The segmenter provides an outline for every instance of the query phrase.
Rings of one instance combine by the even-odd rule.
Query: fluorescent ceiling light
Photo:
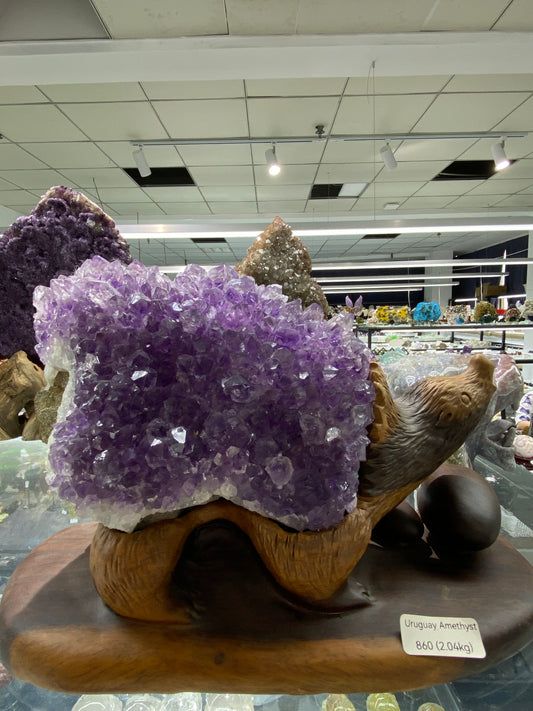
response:
[[[488,266],[504,265],[507,267],[515,265],[533,264],[533,258],[515,258],[503,259],[499,258],[491,259],[459,259],[441,260],[387,260],[376,262],[338,263],[313,264],[312,271],[360,270],[381,269],[411,268],[416,267],[424,268],[429,267],[447,267],[470,266],[475,267],[487,265]]]
[[[507,299],[524,298],[527,296],[525,292],[520,294],[507,294],[499,296],[496,298],[499,300]]]
[[[339,192],[338,197],[359,197],[368,185],[365,181],[360,183],[344,183],[341,188]]]
[[[151,175],[151,170],[149,166],[142,147],[137,148],[139,149],[134,150],[132,154],[138,170],[141,177],[147,177]]]
[[[496,170],[500,171],[510,166],[510,162],[505,153],[504,144],[504,139],[492,145],[492,152],[495,163]]]
[[[400,204],[401,203],[395,202],[388,202],[383,205],[383,209],[388,210],[395,210],[399,208]]]
[[[322,277],[317,277],[316,280],[319,284],[338,283],[353,283],[372,282],[385,279],[388,281],[407,281],[415,279],[422,279],[425,281],[431,280],[452,279],[466,279],[471,278],[475,279],[508,276],[508,272],[494,272],[496,273],[476,274],[454,274],[456,273],[437,275],[416,274],[408,275],[394,275],[388,276],[382,275],[370,276]]]

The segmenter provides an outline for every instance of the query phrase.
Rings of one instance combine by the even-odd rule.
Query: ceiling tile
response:
[[[33,194],[30,192],[22,189],[14,190],[6,190],[0,189],[0,205],[7,206],[13,204],[30,203],[34,200],[34,207],[39,201],[40,197],[39,193]]]
[[[257,199],[262,202],[284,200],[305,200],[308,198],[311,185],[301,185],[273,186],[257,186]]]
[[[192,81],[158,82],[142,82],[142,86],[149,99],[156,100],[211,99],[228,98],[244,98],[244,82],[241,80],[218,80],[216,81]]]
[[[446,0],[445,3],[438,2],[434,3],[424,25],[423,29],[427,31],[482,31],[490,30],[508,4],[509,0],[470,0],[466,4],[461,0]]]
[[[107,38],[107,34],[91,4],[83,0],[50,0],[46,3],[36,2],[32,0],[18,0],[14,2],[2,2],[2,21],[0,25],[0,41],[7,40],[16,41],[84,39],[102,39]]]
[[[314,213],[322,215],[332,213],[340,213],[340,212],[348,214],[352,207],[355,201],[351,198],[347,198],[343,199],[331,200],[326,199],[322,200],[308,200],[305,212],[308,213]]]
[[[375,96],[375,102],[365,97],[352,97],[348,96],[343,98],[332,130],[333,134],[345,134],[404,133],[409,131],[428,107],[433,99],[433,95],[418,94],[402,96]]]
[[[533,175],[528,179],[514,179],[496,180],[495,176],[483,182],[469,191],[469,195],[507,195],[524,190],[533,185]]]
[[[104,83],[90,84],[82,83],[74,84],[42,85],[38,86],[45,95],[55,102],[79,102],[83,103],[96,102],[139,101],[144,101],[146,97],[141,88],[138,82],[131,82],[123,83],[115,82],[113,83]]]
[[[226,0],[229,34],[234,35],[252,35],[291,34],[296,33],[299,4],[298,0],[271,0],[267,3],[261,1],[251,2],[247,0]]]
[[[299,185],[307,183],[312,184],[318,166],[314,165],[286,165],[281,162],[281,173],[276,176],[269,175],[266,165],[255,165],[255,177],[257,185]]]
[[[83,188],[90,188],[94,189],[95,183],[98,188],[111,187],[135,187],[134,181],[123,171],[119,168],[95,168],[93,169],[66,169],[61,171],[64,176],[69,180]]]
[[[418,140],[405,140],[395,149],[392,141],[391,144],[397,161],[405,161],[446,160],[450,162],[463,157],[463,153],[470,149],[473,144],[479,142],[475,139],[444,139]]]
[[[209,206],[214,214],[231,214],[238,215],[239,213],[250,214],[257,214],[257,203],[255,201],[243,202],[215,202],[209,201]]]
[[[165,213],[169,216],[175,215],[177,216],[184,217],[188,215],[211,214],[209,208],[205,202],[184,202],[183,203],[169,202],[171,203],[163,202],[158,202],[158,204]]]
[[[235,202],[242,201],[247,202],[254,201],[255,205],[255,190],[253,186],[231,186],[221,185],[219,186],[215,186],[203,187],[201,191],[203,195],[208,202],[232,201]]]
[[[532,125],[533,119],[533,98],[530,98],[504,118],[500,123],[494,124],[494,129],[497,131],[526,130]],[[514,96],[520,96],[520,94],[515,94]],[[513,94],[511,94],[507,96],[513,96]]]
[[[182,139],[199,138],[240,137],[248,135],[245,101],[241,99],[218,99],[216,100],[167,101],[156,101],[152,104],[162,121],[170,137],[178,137]]]
[[[338,95],[342,94],[346,82],[346,78],[331,78],[309,78],[287,79],[250,79],[246,80],[246,85],[247,95],[249,98],[258,97],[292,97],[305,96],[312,97],[334,95]]]
[[[27,105],[22,109],[18,106],[0,106],[0,125],[2,129],[2,134],[12,141],[17,142],[42,141],[70,141],[83,140],[87,137],[67,119],[56,107],[49,105]]]
[[[406,181],[402,181],[398,182],[378,182],[374,185],[368,188],[367,192],[373,191],[375,188],[375,193],[378,198],[392,198],[409,197],[418,191],[424,183],[417,181],[410,182]]]
[[[0,178],[0,190],[15,190],[18,186],[7,180],[5,180]]]
[[[429,8],[428,3],[421,0],[412,0],[408,3],[399,3],[395,0],[359,0],[355,3],[351,0],[330,0],[326,3],[318,3],[313,0],[300,0],[298,12],[297,34],[344,34],[348,33],[361,34],[365,33],[410,32],[421,30]]]
[[[224,185],[249,185],[253,184],[253,174],[251,166],[221,166],[199,167],[191,167],[190,172],[195,182],[199,186]]]
[[[494,29],[500,31],[529,31],[533,30],[533,19],[531,11],[531,5],[530,0],[514,0],[510,3],[506,3],[506,10],[496,23]]]
[[[104,141],[96,144],[113,162],[122,167],[127,168],[134,168],[136,165],[133,156],[133,152],[136,148],[127,141]],[[152,146],[143,146],[143,151],[148,163],[152,167],[163,167],[182,166],[183,162],[175,146]]]
[[[501,171],[491,178],[491,180],[523,179],[530,180],[533,175],[533,159],[523,159],[514,163],[509,167],[503,171]]]
[[[402,204],[402,210],[424,210],[445,208],[452,198],[450,196],[436,197],[420,197],[418,195],[406,199]]]
[[[223,0],[200,0],[185,3],[172,0],[158,0],[157,5],[147,4],[145,0],[91,0],[110,33],[113,39],[134,38],[154,38],[177,37],[191,35],[212,35],[227,34],[227,29]]]
[[[0,104],[16,104],[37,103],[41,102],[45,103],[49,100],[34,86],[0,86]]]
[[[45,168],[46,166],[43,162],[34,157],[17,145],[0,142],[0,165],[4,170],[13,169]]]
[[[153,200],[159,204],[164,203],[199,202],[204,202],[204,199],[198,188],[194,186],[177,186],[175,187],[168,187],[146,188],[144,190],[150,197]]]
[[[142,212],[143,215],[162,216],[166,214],[160,207],[152,203],[148,204],[144,203],[143,204],[141,209],[138,202],[131,203],[121,202],[116,203],[104,201],[106,209],[108,208],[120,215],[135,215]]]
[[[140,188],[136,187],[112,188],[108,187],[102,187],[98,186],[98,199],[107,203],[143,203],[142,210],[147,207],[146,203],[152,203],[152,199]]]
[[[521,207],[526,208],[530,210],[533,209],[533,195],[523,194],[518,195],[514,195],[507,197],[503,199],[497,203],[498,207]]]
[[[416,124],[413,129],[418,132],[488,131],[526,99],[528,95],[524,93],[480,93],[478,94],[443,94],[438,96],[426,113]]]
[[[336,98],[319,97],[315,98],[288,98],[248,99],[248,107],[251,135],[258,137],[297,136],[315,136],[316,125],[322,124],[326,127],[330,126],[334,117],[338,102]]]
[[[363,182],[369,183],[373,179],[376,169],[381,171],[382,165],[375,166],[371,163],[351,164],[331,164],[327,163],[320,166],[314,182],[321,184],[330,184],[350,182],[350,183]]]
[[[94,140],[130,140],[168,138],[149,102],[109,102],[107,103],[95,103],[61,104],[62,111],[90,138]]]
[[[203,166],[242,165],[251,164],[251,151],[249,145],[240,145],[211,145],[179,146],[178,149],[180,154],[185,162],[189,166]]]
[[[10,181],[16,185],[22,188],[38,190],[46,190],[51,187],[64,184],[65,177],[59,173],[52,170],[43,169],[45,170],[22,170],[0,171],[0,177]]]
[[[20,146],[39,159],[55,169],[74,168],[111,167],[114,163],[91,142],[86,141],[84,142],[75,142],[31,143],[24,143]],[[18,167],[26,167],[22,165]]]
[[[454,198],[450,203],[450,207],[457,211],[465,208],[472,209],[470,208],[484,209],[489,208],[499,201],[500,197],[489,195],[467,195]]]
[[[484,181],[466,180],[446,180],[442,181],[432,181],[428,182],[416,193],[416,197],[452,196],[461,195],[482,184]]]
[[[345,95],[355,95],[366,96],[374,94],[396,94],[437,93],[442,90],[450,79],[450,75],[435,75],[437,76],[389,77],[383,77],[377,76],[371,83],[367,77],[351,77],[346,88]]]
[[[319,162],[326,145],[326,141],[311,141],[304,143],[290,143],[276,144],[276,154],[282,164],[315,164]],[[265,154],[266,150],[272,147],[272,143],[252,144],[253,161],[257,166],[265,162]]]
[[[322,165],[333,163],[371,163],[375,160],[381,162],[379,155],[379,150],[383,143],[372,140],[342,141],[328,140],[322,160]],[[391,149],[395,150],[397,142],[391,142]]]
[[[375,179],[379,182],[388,182],[405,181],[409,182],[418,181],[427,181],[432,179],[448,165],[448,161],[422,161],[418,162],[407,162],[399,163],[396,169],[391,171],[384,168]]]
[[[261,201],[258,203],[259,213],[268,213],[274,216],[278,215],[283,218],[283,213],[287,214],[293,212],[303,212],[305,208],[306,202],[305,200],[279,200],[275,201]]]
[[[458,74],[453,76],[443,89],[444,93],[453,92],[467,92],[471,93],[482,92],[502,92],[525,91],[533,91],[533,74],[522,74],[473,75],[467,74]]]

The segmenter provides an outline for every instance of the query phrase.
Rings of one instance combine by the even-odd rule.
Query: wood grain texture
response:
[[[420,556],[416,551],[391,552],[371,544],[350,579],[368,590],[373,603],[343,614],[325,615],[302,610],[285,598],[247,540],[235,527],[238,542],[233,544],[214,524],[196,530],[205,532],[186,547],[178,568],[181,582],[194,590],[192,613],[184,623],[149,623],[118,616],[104,605],[91,582],[88,549],[96,527],[90,523],[61,531],[34,550],[13,574],[0,607],[0,636],[3,661],[15,677],[52,690],[75,693],[169,693],[187,690],[244,693],[283,693],[296,694],[370,692],[382,690],[400,691],[438,684],[479,672],[514,654],[531,640],[533,619],[533,568],[501,538],[492,547],[475,555],[463,566]],[[483,660],[408,656],[403,651],[398,630],[401,613],[473,617],[478,621],[488,656]],[[224,560],[225,579],[218,578],[221,555],[218,543],[230,549]]]
[[[27,404],[33,400],[37,392],[44,388],[46,384],[43,370],[29,360],[23,351],[18,351],[7,360],[0,363],[0,436],[7,438],[18,437],[22,432],[22,426],[19,422],[18,414]]]

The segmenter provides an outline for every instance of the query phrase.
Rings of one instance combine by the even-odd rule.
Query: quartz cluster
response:
[[[248,250],[247,255],[236,267],[239,273],[253,277],[256,283],[265,285],[274,284],[280,285],[284,294],[291,300],[300,299],[304,308],[314,303],[319,304],[327,316],[329,309],[327,300],[320,285],[311,278],[311,260],[307,249],[298,237],[293,236],[290,226],[277,216],[263,233],[259,235]]]
[[[300,301],[289,301],[278,285],[262,286],[225,265],[207,270],[192,264],[172,282],[155,267],[147,268],[137,262],[126,265],[96,257],[86,261],[71,277],[60,277],[35,291],[37,351],[48,368],[69,371],[70,377],[49,445],[50,485],[87,515],[117,529],[132,530],[143,517],[180,510],[222,497],[299,530],[320,530],[339,523],[346,511],[355,509],[359,464],[366,454],[367,428],[373,417],[374,388],[368,378],[370,351],[352,334],[353,317],[346,312],[326,321],[317,303],[303,310]]]
[[[82,194],[65,187],[58,186],[49,189],[29,216],[19,217],[0,238],[0,353],[7,357],[19,350],[24,350],[30,358],[34,353],[35,340],[33,322],[32,296],[36,286],[49,284],[50,280],[58,276],[71,274],[88,258],[97,254],[109,260],[119,260],[128,264],[131,260],[128,245],[116,229],[113,221],[95,204]]]

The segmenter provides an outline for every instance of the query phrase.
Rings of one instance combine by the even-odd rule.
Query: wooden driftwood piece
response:
[[[23,427],[19,421],[19,412],[32,402],[37,392],[44,388],[46,384],[43,370],[29,360],[23,351],[19,351],[7,360],[0,363],[0,439],[10,439],[21,435]]]
[[[374,525],[407,496],[456,449],[477,423],[494,392],[492,362],[483,356],[473,356],[466,372],[454,377],[427,378],[414,386],[403,398],[394,403],[380,367],[374,364],[370,373],[376,388],[375,417],[367,459],[360,471],[360,493],[355,510],[344,517],[339,525],[320,531],[290,532],[274,521],[225,501],[216,501],[190,510],[177,518],[151,524],[142,530],[126,533],[99,525],[91,545],[91,569],[95,585],[102,599],[117,613],[135,619],[181,622],[187,621],[187,611],[172,591],[172,576],[188,537],[197,527],[220,518],[235,524],[248,536],[265,565],[279,585],[296,596],[319,606],[333,596],[345,582],[367,548]]]

